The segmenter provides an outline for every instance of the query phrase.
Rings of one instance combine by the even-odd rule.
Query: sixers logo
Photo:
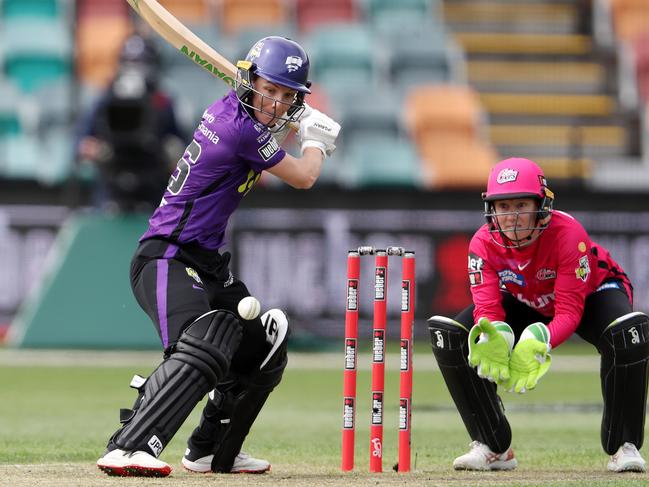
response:
[[[505,168],[498,173],[497,180],[497,184],[503,184],[508,182],[512,182],[516,180],[519,172],[513,169]]]

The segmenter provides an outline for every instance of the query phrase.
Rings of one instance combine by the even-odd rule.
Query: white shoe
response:
[[[107,453],[97,461],[97,467],[109,475],[120,476],[166,477],[171,473],[172,467],[166,463],[143,451],[128,452],[120,449],[116,449]]]
[[[510,448],[505,452],[501,454],[495,453],[486,445],[477,441],[470,442],[471,451],[455,459],[453,463],[454,470],[477,470],[481,471],[492,470],[511,470],[516,468],[517,464],[517,460],[515,459],[513,450]]]
[[[271,466],[268,461],[261,459],[257,459],[244,452],[240,452],[235,458],[230,473],[249,473],[253,474],[264,473],[270,470]],[[187,449],[181,463],[185,469],[191,472],[198,473],[207,473],[211,472],[211,466],[213,455],[204,456],[195,460],[189,460],[191,450]]]
[[[646,468],[645,467],[646,463],[633,443],[625,442],[618,450],[615,454],[611,456],[608,465],[608,470],[615,472],[645,472]]]

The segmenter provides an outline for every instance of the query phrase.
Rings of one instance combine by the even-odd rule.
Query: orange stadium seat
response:
[[[208,7],[206,0],[159,0],[159,3],[179,19],[184,22],[197,23],[205,23],[210,21]]]
[[[286,23],[288,19],[288,13],[285,5],[282,0],[222,0],[222,8],[219,17],[222,29],[228,34],[232,34],[243,28],[254,25],[278,25]]]
[[[412,88],[407,94],[403,104],[404,123],[411,136],[412,140],[418,145],[422,145],[430,137],[442,134],[461,135],[468,139],[479,137],[485,115],[477,93],[472,89],[466,86],[446,84],[437,84],[435,85],[422,85]]]
[[[425,139],[419,147],[423,165],[424,183],[429,189],[479,189],[485,187],[490,169],[498,161],[498,155],[492,146],[478,139],[473,139],[458,135],[431,135]]]
[[[611,4],[612,19],[615,32],[618,39],[631,42],[635,40],[641,33],[649,31],[649,1],[645,0],[609,0]]]
[[[119,52],[124,41],[132,31],[132,25],[127,17],[119,16],[89,16],[80,20],[77,30],[77,72],[82,82],[97,86],[103,86],[107,84],[115,73]]]
[[[359,12],[357,4],[354,0],[329,0],[325,2],[321,0],[297,0],[295,7],[296,19],[299,31],[305,34],[315,27],[322,24],[331,23],[351,22],[356,21],[359,17]]]

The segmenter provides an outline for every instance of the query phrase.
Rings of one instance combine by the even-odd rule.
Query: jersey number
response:
[[[176,171],[171,175],[167,189],[171,194],[176,195],[181,191],[191,171],[191,164],[195,164],[200,156],[201,151],[201,147],[194,139],[185,150],[182,157],[178,160]]]

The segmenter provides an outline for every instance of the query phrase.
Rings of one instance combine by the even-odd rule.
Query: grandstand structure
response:
[[[313,94],[308,101],[340,121],[343,127],[339,149],[327,163],[319,184],[351,189],[381,186],[426,190],[482,189],[489,168],[500,158],[517,155],[536,159],[554,181],[576,187],[649,189],[649,131],[646,124],[649,95],[649,1],[639,0],[159,0],[168,9],[207,42],[232,60],[241,59],[255,40],[271,33],[294,38],[304,45],[312,59]],[[138,21],[124,0],[0,0],[0,183],[32,182],[42,187],[63,188],[80,175],[74,151],[74,130],[79,117],[114,74],[120,45]],[[163,83],[176,99],[181,120],[190,134],[206,106],[225,93],[226,87],[195,66],[152,33],[163,54]]]

